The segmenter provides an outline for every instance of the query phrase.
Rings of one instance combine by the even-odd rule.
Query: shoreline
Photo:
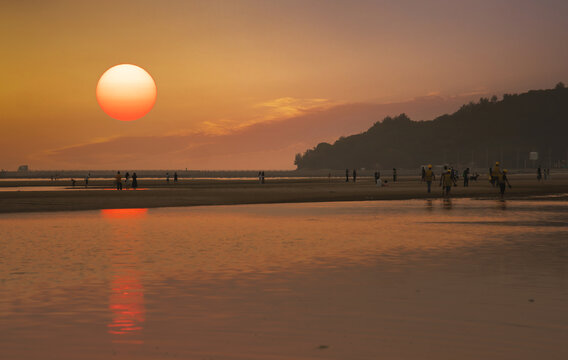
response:
[[[84,186],[77,185],[75,189],[68,189],[71,185],[61,181],[55,185],[51,182],[43,183],[33,182],[33,186],[44,186],[61,187],[61,190],[37,191],[0,191],[0,214],[31,212],[44,212],[134,208],[148,208],[194,206],[262,204],[355,201],[430,199],[442,199],[441,190],[436,180],[433,184],[431,194],[426,193],[426,185],[413,177],[403,177],[396,183],[389,182],[387,187],[377,187],[372,179],[364,178],[356,183],[323,180],[319,178],[296,180],[282,180],[268,179],[264,185],[255,181],[237,180],[233,181],[199,180],[182,180],[176,184],[168,183],[164,180],[146,181],[139,185],[145,190],[111,191],[112,182],[108,180],[92,181],[93,187],[103,187],[107,189],[80,189]],[[505,199],[514,200],[568,193],[568,175],[559,175],[540,183],[531,176],[511,176],[512,189],[507,189]],[[497,188],[491,187],[487,180],[478,180],[465,189],[458,181],[458,186],[453,188],[450,198],[466,198],[501,199]],[[0,188],[5,190],[17,186],[31,186],[28,182],[5,183]]]

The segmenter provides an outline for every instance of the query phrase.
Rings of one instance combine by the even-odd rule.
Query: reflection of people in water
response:
[[[451,209],[452,209],[452,201],[449,197],[445,197],[444,199],[443,197],[443,208],[448,210]]]

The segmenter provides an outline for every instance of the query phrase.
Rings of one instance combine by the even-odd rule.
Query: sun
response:
[[[153,107],[156,101],[157,91],[155,83],[150,74],[140,67],[130,64],[121,64],[112,67],[104,72],[98,82],[96,89],[96,98],[103,111],[111,117],[118,120],[125,121],[130,121],[138,119],[147,114]]]

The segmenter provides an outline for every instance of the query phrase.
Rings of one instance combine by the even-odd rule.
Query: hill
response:
[[[568,154],[568,89],[560,82],[554,89],[532,90],[522,94],[505,94],[500,102],[495,95],[491,99],[481,98],[478,103],[470,102],[451,115],[446,114],[429,121],[412,121],[404,113],[394,117],[388,117],[376,123],[364,133],[340,138],[332,144],[322,143],[302,154],[296,154],[295,163],[298,169],[393,168],[415,168],[425,164],[453,164],[458,166],[487,167],[495,161],[500,159],[507,167],[518,168],[541,164],[546,167],[565,167]],[[528,160],[529,152],[539,152],[539,160],[535,162]]]

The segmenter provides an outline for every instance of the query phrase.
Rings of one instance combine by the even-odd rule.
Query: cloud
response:
[[[414,120],[425,120],[446,113],[455,111],[464,103],[474,99],[466,97],[446,97],[432,95],[417,98],[406,102],[385,104],[360,103],[332,105],[325,99],[300,100],[291,98],[283,98],[258,105],[277,109],[274,113],[284,117],[287,112],[294,115],[273,120],[256,122],[242,126],[229,121],[212,123],[203,127],[211,126],[210,130],[172,134],[160,134],[148,136],[130,136],[116,137],[49,151],[38,156],[37,161],[47,167],[93,169],[241,169],[294,169],[293,161],[295,153],[302,152],[322,142],[333,142],[338,138],[367,130],[374,122],[382,120],[386,116],[399,114],[404,112]]]

